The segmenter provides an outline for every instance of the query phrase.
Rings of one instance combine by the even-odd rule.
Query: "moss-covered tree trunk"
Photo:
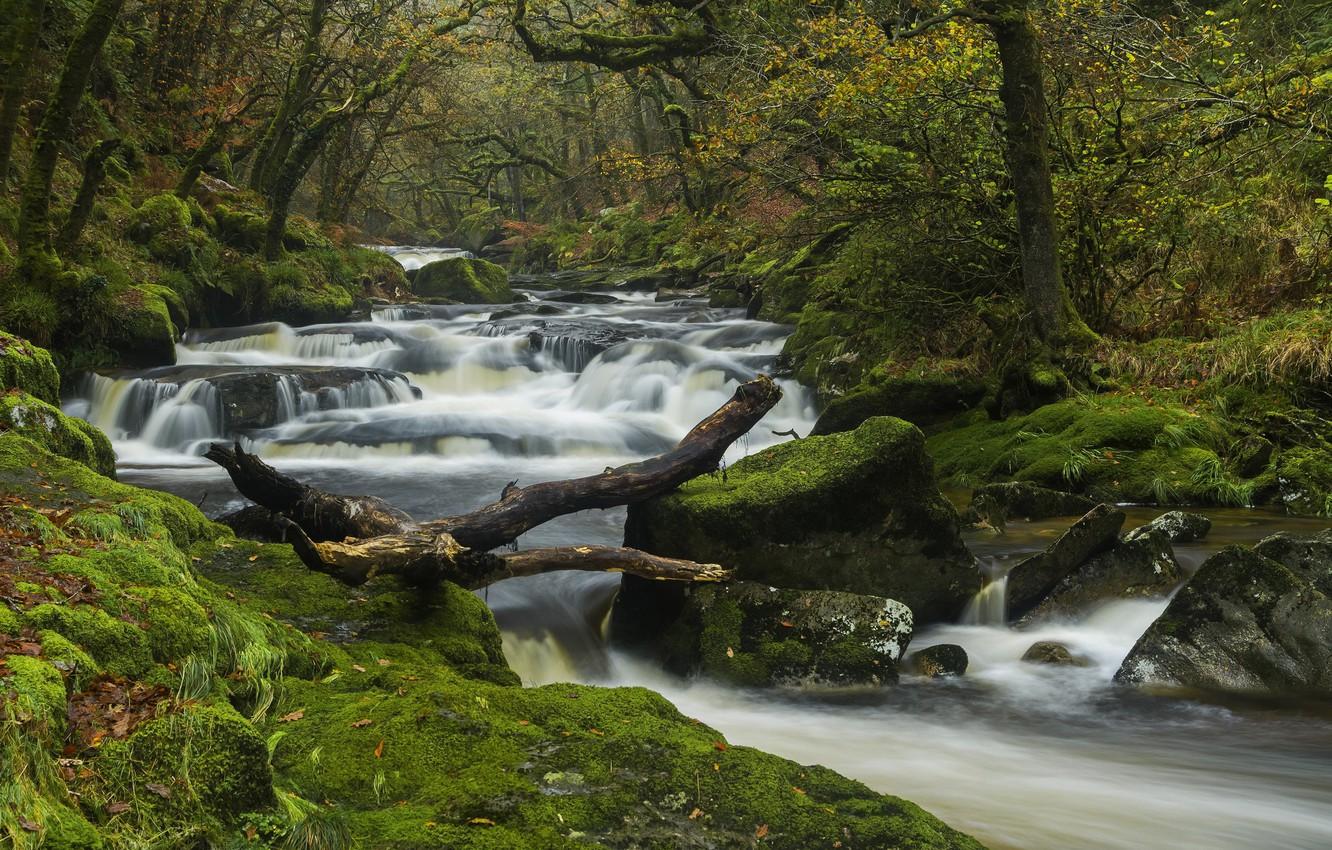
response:
[[[3,83],[0,89],[0,192],[8,185],[14,138],[16,134],[28,75],[35,52],[46,0],[8,0],[0,9],[8,20],[4,25],[10,30],[4,45],[6,50]]]
[[[262,192],[268,191],[290,152],[295,132],[293,123],[310,98],[316,69],[321,57],[320,43],[329,5],[328,0],[313,0],[308,16],[300,54],[294,64],[288,85],[273,117],[267,124],[256,146],[255,157],[249,180],[250,188]]]
[[[77,242],[93,211],[97,194],[105,178],[107,161],[120,148],[122,141],[116,138],[101,141],[92,148],[85,157],[83,175],[80,187],[59,235],[61,245],[69,245]]]
[[[40,267],[51,264],[50,208],[53,180],[62,145],[66,142],[78,107],[87,86],[93,65],[121,10],[124,0],[95,0],[89,15],[68,48],[56,88],[48,103],[37,132],[33,155],[24,181],[18,226],[18,238],[22,267],[30,275]]]
[[[1000,96],[1005,112],[1007,158],[1016,206],[1025,294],[1038,334],[1047,342],[1062,337],[1070,324],[1078,320],[1064,286],[1058,250],[1059,239],[1051,171],[1048,153],[1048,121],[1044,87],[1044,68],[1039,38],[1027,9],[1027,0],[991,0],[978,4],[987,15],[986,22],[997,44],[1002,73]]]

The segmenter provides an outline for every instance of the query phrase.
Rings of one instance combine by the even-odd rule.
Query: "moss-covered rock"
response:
[[[420,296],[445,298],[464,303],[503,304],[514,300],[507,273],[502,267],[484,260],[461,257],[454,257],[429,263],[417,270],[411,284],[413,292]]]
[[[1332,447],[1325,443],[1302,446],[1293,446],[1282,451],[1277,460],[1277,477],[1282,502],[1290,513],[1299,515],[1322,516],[1332,516]]]
[[[49,352],[21,338],[0,331],[0,390],[16,388],[49,404],[59,404],[59,375]]]
[[[1232,545],[1209,558],[1172,600],[1166,610],[1137,642],[1116,674],[1116,681],[1145,686],[1286,695],[1332,696],[1332,533],[1307,540],[1283,533],[1263,540],[1252,550]]]
[[[722,474],[697,478],[670,494],[630,507],[626,536],[627,544],[665,555],[729,565],[743,578],[785,588],[837,590],[896,599],[910,606],[917,625],[955,618],[982,584],[974,559],[960,540],[956,512],[938,489],[920,430],[898,419],[872,418],[853,431],[786,442],[741,460]]]
[[[1084,496],[1052,489],[1027,482],[998,482],[976,488],[972,494],[969,514],[976,519],[985,521],[995,528],[1002,528],[1008,519],[1015,517],[1030,521],[1063,516],[1082,516],[1096,505],[1095,501]]]
[[[874,375],[847,393],[830,401],[821,414],[813,429],[812,434],[826,434],[853,429],[869,418],[876,416],[893,416],[913,423],[923,428],[951,420],[980,402],[986,391],[985,383],[976,378],[932,373],[910,374],[899,376],[886,376],[876,379]]]
[[[115,351],[123,365],[143,368],[173,364],[175,360],[175,345],[178,334],[171,317],[170,309],[160,287],[133,286],[114,295],[116,320],[108,329],[104,342]]]
[[[1188,543],[1203,539],[1210,532],[1212,521],[1204,515],[1179,511],[1169,511],[1132,530],[1126,534],[1124,539],[1130,542],[1139,538],[1159,534],[1171,543]]]
[[[156,235],[175,229],[185,229],[190,227],[192,223],[190,207],[184,201],[171,194],[158,194],[145,199],[134,212],[129,221],[128,234],[137,241],[147,243]]]
[[[954,644],[937,644],[913,653],[908,660],[909,667],[918,674],[930,678],[946,678],[964,675],[969,665],[969,658],[964,647]]]
[[[876,686],[897,681],[897,666],[912,634],[912,616],[907,606],[893,600],[831,591],[783,590],[743,581],[692,589],[680,617],[661,638],[667,666],[682,674],[694,672],[748,686]]]
[[[115,454],[109,439],[99,430],[83,420],[64,415],[61,410],[51,404],[20,391],[10,391],[0,395],[0,433],[10,432],[29,439],[54,453],[79,462],[108,477],[115,477]]]
[[[976,486],[993,481],[1016,480],[1083,494],[1100,501],[1159,504],[1246,505],[1253,499],[1256,483],[1237,479],[1226,470],[1225,458],[1218,453],[1233,442],[1226,423],[1168,397],[1127,394],[1075,397],[1042,407],[1028,414],[997,421],[978,411],[959,418],[951,427],[930,436],[928,447],[937,464],[942,481],[961,486]]]

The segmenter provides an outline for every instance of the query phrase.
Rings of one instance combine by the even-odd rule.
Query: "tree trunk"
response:
[[[315,69],[321,56],[320,41],[330,0],[313,0],[306,24],[300,55],[293,65],[290,83],[284,92],[276,113],[268,123],[256,147],[255,159],[250,174],[250,188],[262,192],[268,191],[289,151],[293,134],[292,123],[312,92]],[[277,154],[279,143],[283,149]]]
[[[338,496],[304,485],[240,449],[214,443],[205,456],[224,467],[241,493],[281,518],[289,539],[307,565],[355,584],[381,573],[396,573],[419,579],[442,577],[470,587],[482,586],[500,578],[558,569],[614,569],[652,578],[709,581],[725,577],[719,567],[657,558],[632,550],[591,547],[485,556],[477,554],[517,539],[523,533],[556,517],[586,509],[616,507],[662,494],[699,475],[715,471],[728,447],[757,423],[780,400],[781,390],[766,375],[737,388],[732,398],[688,433],[675,448],[665,454],[583,478],[506,487],[498,501],[467,514],[418,524],[378,498]]]
[[[59,80],[38,128],[33,154],[24,183],[18,223],[18,240],[22,267],[30,273],[39,265],[49,264],[51,254],[50,211],[52,184],[61,148],[68,136],[77,109],[87,87],[92,67],[119,14],[124,0],[95,0],[92,10],[68,48]]]
[[[1008,164],[1015,197],[1025,295],[1039,336],[1046,342],[1060,338],[1076,316],[1064,287],[1058,251],[1059,238],[1047,141],[1047,111],[1044,88],[1044,69],[1039,39],[1023,0],[993,0],[980,6],[993,14],[987,21],[997,45],[1002,72],[1000,98],[1005,110]]]
[[[62,245],[72,245],[77,242],[93,211],[97,194],[105,178],[107,161],[121,147],[122,141],[116,138],[99,141],[85,157],[83,175],[80,187],[59,236]]]
[[[13,27],[4,72],[4,81],[0,91],[0,194],[7,188],[14,140],[17,129],[29,69],[33,62],[46,0],[13,0],[7,6],[14,16],[9,25]]]

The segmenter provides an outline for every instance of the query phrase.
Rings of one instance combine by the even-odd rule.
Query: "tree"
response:
[[[14,140],[17,130],[29,69],[33,62],[46,0],[9,0],[4,8],[10,20],[9,42],[4,45],[7,49],[4,68],[4,82],[0,89],[0,192],[7,186]]]

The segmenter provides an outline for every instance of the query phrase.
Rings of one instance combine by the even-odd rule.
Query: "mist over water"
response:
[[[1058,521],[1010,524],[1004,536],[973,535],[967,540],[993,578],[960,624],[923,628],[911,640],[914,649],[945,642],[964,645],[972,662],[967,676],[950,682],[904,678],[896,689],[834,693],[756,692],[679,679],[606,649],[603,631],[618,577],[569,573],[512,580],[479,592],[497,614],[508,659],[528,684],[569,681],[652,686],[736,744],[752,745],[807,763],[822,763],[882,791],[910,799],[995,848],[1332,848],[1332,722],[1326,710],[1307,706],[1219,705],[1147,696],[1111,686],[1112,675],[1139,635],[1165,607],[1165,599],[1112,602],[1071,621],[1018,632],[1003,625],[1003,575],[1013,562],[1046,546],[1068,523]],[[178,367],[90,378],[66,407],[106,429],[115,442],[123,480],[180,493],[215,516],[243,505],[222,471],[199,456],[211,440],[234,439],[317,487],[380,496],[421,518],[466,512],[495,499],[505,485],[585,475],[663,451],[730,396],[737,383],[772,369],[788,329],[687,300],[658,305],[649,294],[618,294],[615,304],[569,305],[548,291],[523,293],[527,315],[485,305],[400,305],[376,311],[369,321],[299,328],[277,324],[189,333],[178,350]],[[1315,531],[1328,525],[1252,511],[1207,511],[1216,522],[1209,539],[1177,550],[1189,571],[1222,544],[1251,542],[1280,529]],[[621,542],[624,510],[566,516],[523,536],[520,546]],[[773,431],[808,433],[816,412],[809,392],[783,380],[784,401],[727,456],[728,463],[781,439]],[[1058,640],[1091,662],[1087,667],[1048,667],[1018,660],[1037,640]],[[276,375],[271,388],[237,408],[238,387],[255,373]],[[440,258],[436,249],[396,249],[393,254],[407,267]],[[1148,520],[1158,511],[1132,510],[1129,526]],[[230,426],[242,413],[260,424],[238,430]]]

